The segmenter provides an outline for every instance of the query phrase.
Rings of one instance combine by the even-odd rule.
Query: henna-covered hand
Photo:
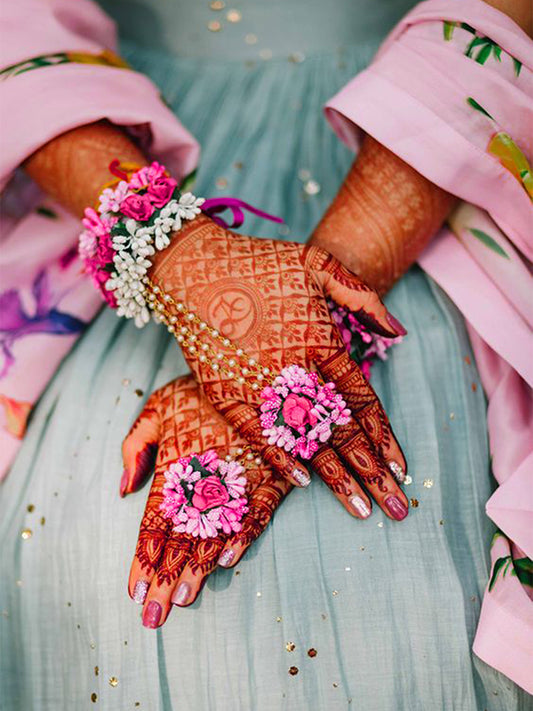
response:
[[[152,394],[123,443],[124,473],[121,482],[121,496],[137,490],[155,468],[155,473],[141,525],[136,550],[129,577],[129,594],[136,602],[143,603],[143,625],[153,628],[161,626],[167,618],[173,603],[182,606],[190,605],[199,594],[208,576],[218,564],[229,567],[238,563],[247,548],[266,528],[275,510],[292,487],[288,481],[280,477],[264,464],[246,470],[248,509],[242,521],[242,530],[228,537],[221,533],[215,538],[202,539],[174,532],[171,520],[163,516],[160,507],[163,497],[164,471],[179,457],[215,449],[221,458],[230,453],[234,458],[236,450],[246,444],[242,436],[235,432],[213,408],[192,377],[177,378]]]
[[[310,463],[352,515],[365,519],[371,512],[371,495],[389,517],[400,521],[408,514],[408,502],[390,470],[402,481],[406,468],[405,459],[379,400],[358,367],[347,355],[340,335],[327,307],[328,298],[356,313],[358,319],[375,332],[392,338],[406,332],[388,311],[375,292],[327,252],[317,247],[238,235],[217,225],[207,217],[200,216],[180,231],[169,248],[156,256],[151,279],[177,302],[184,302],[189,309],[273,373],[278,373],[286,366],[294,364],[319,372],[325,380],[334,382],[352,411],[351,422],[334,429],[335,436],[318,450]],[[296,485],[306,485],[310,480],[300,463],[280,447],[268,445],[259,420],[260,395],[190,354],[186,347],[184,353],[195,376],[212,404],[274,470]],[[217,342],[217,349],[230,359],[234,352]]]

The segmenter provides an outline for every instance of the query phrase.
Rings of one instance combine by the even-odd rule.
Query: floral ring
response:
[[[217,537],[221,532],[228,534],[242,530],[242,517],[249,511],[245,494],[246,478],[242,475],[245,470],[244,466],[233,460],[221,460],[213,449],[201,454],[193,454],[179,459],[170,465],[165,472],[164,499],[160,507],[165,518],[170,518],[175,525],[174,531],[205,539]]]
[[[329,439],[335,426],[347,424],[350,420],[351,412],[341,395],[337,393],[334,383],[320,383],[317,373],[308,371],[296,364],[284,368],[271,384],[263,389],[260,421],[263,428],[263,434],[268,440],[268,444],[278,446],[294,456],[299,456],[303,459],[310,459],[322,444]]]

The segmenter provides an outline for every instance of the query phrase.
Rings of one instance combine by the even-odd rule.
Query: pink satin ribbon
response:
[[[206,199],[202,206],[202,211],[212,219],[217,224],[225,228],[232,229],[239,228],[244,222],[245,217],[243,210],[246,210],[262,218],[278,223],[284,223],[283,219],[260,210],[245,202],[239,199],[230,197]],[[233,217],[233,224],[228,224],[219,214],[228,209],[231,210]]]

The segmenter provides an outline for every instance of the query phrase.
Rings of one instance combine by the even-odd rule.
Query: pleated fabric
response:
[[[413,481],[405,490],[414,504],[408,518],[399,525],[376,510],[365,523],[350,518],[320,481],[290,495],[265,533],[234,571],[217,570],[192,608],[176,611],[158,632],[142,628],[139,608],[127,598],[126,583],[148,487],[122,501],[118,495],[121,441],[151,390],[186,371],[183,357],[166,331],[152,324],[142,332],[103,311],[63,363],[35,411],[15,466],[0,491],[1,582],[0,587],[0,706],[3,711],[69,711],[94,707],[113,711],[134,708],[162,711],[333,711],[351,709],[370,711],[478,711],[525,711],[532,708],[531,697],[471,655],[471,647],[488,572],[488,549],[493,529],[483,510],[491,491],[485,404],[464,323],[454,306],[418,268],[413,268],[388,295],[387,305],[410,332],[386,362],[375,365],[372,379],[404,447]],[[196,194],[237,196],[287,220],[282,227],[252,217],[245,225],[249,234],[305,241],[334,195],[353,158],[328,127],[321,113],[322,103],[368,62],[388,26],[384,21],[382,33],[359,38],[352,48],[307,54],[304,61],[185,58],[130,42],[123,46],[125,59],[160,85],[167,102],[203,145]]]

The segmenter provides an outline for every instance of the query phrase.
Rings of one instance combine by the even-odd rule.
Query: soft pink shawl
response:
[[[516,573],[519,565],[530,567],[533,556],[533,283],[530,267],[533,251],[532,176],[529,163],[533,155],[533,44],[526,34],[506,16],[479,0],[428,0],[415,7],[388,36],[370,67],[352,80],[326,105],[326,115],[340,138],[355,149],[364,130],[433,182],[466,202],[461,203],[418,262],[450,296],[465,316],[482,382],[488,398],[488,425],[494,475],[500,485],[487,504],[487,513],[505,535],[496,536],[492,549],[492,586],[485,594],[474,649],[477,655],[533,694],[533,589],[521,583]],[[468,47],[477,35],[478,39],[467,56]]]
[[[1,126],[0,137],[0,189],[9,184],[3,197],[0,245],[0,338],[0,480],[5,474],[20,444],[28,414],[62,359],[79,335],[81,325],[90,321],[103,303],[90,282],[80,272],[80,264],[75,255],[79,222],[15,172],[26,158],[52,138],[78,126],[105,118],[118,125],[126,127],[141,141],[150,155],[164,163],[177,178],[184,177],[196,166],[199,153],[198,145],[163,102],[156,86],[145,76],[127,69],[74,62],[34,69],[14,76],[0,75]],[[2,4],[0,12],[0,70],[31,58],[63,52],[98,54],[116,48],[115,25],[96,5],[88,0],[19,0]]]

